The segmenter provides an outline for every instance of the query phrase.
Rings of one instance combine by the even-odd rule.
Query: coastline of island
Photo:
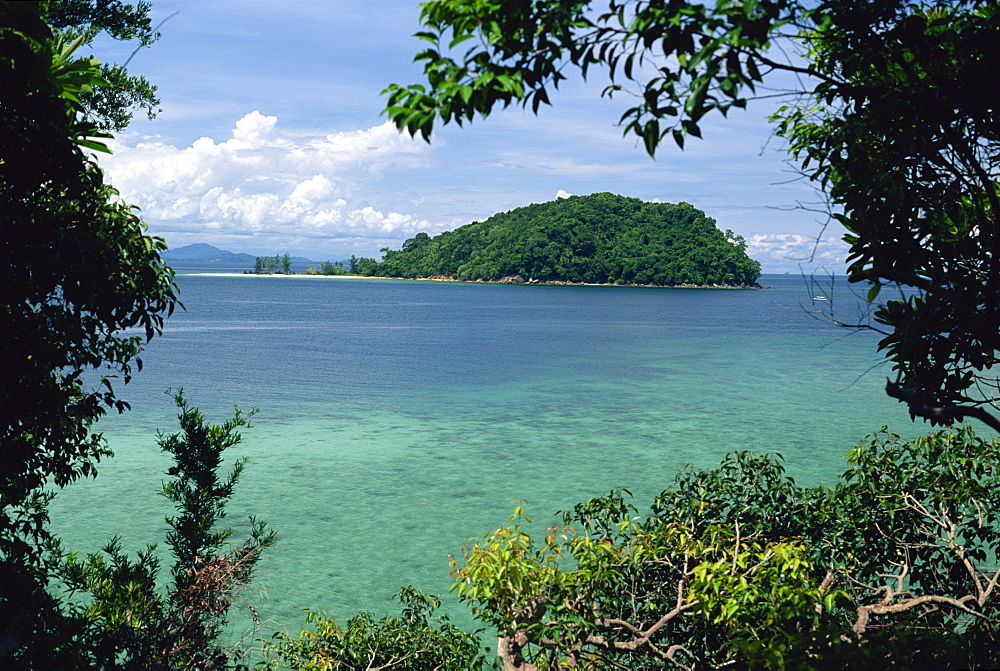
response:
[[[466,284],[515,285],[532,286],[556,286],[603,287],[681,289],[713,289],[736,290],[768,289],[770,287],[757,283],[750,285],[710,284],[678,284],[674,285],[609,283],[589,283],[554,280],[535,280],[531,279],[516,281],[509,277],[498,280],[464,280],[446,276],[417,277],[413,278],[401,277],[355,275],[345,274],[330,275],[303,273],[274,274],[259,274],[244,272],[195,272],[177,274],[185,276],[214,277],[296,278],[340,279],[355,280],[383,280],[417,282],[436,282]]]
[[[685,287],[754,287],[761,273],[760,263],[747,256],[747,240],[729,230],[719,230],[714,219],[687,203],[654,203],[608,193],[599,193],[588,196],[575,196],[498,213],[481,222],[475,222],[432,236],[422,232],[405,241],[399,250],[383,248],[382,262],[366,258],[353,260],[350,269],[360,275],[411,278],[455,278],[463,281],[514,284],[546,284]]]

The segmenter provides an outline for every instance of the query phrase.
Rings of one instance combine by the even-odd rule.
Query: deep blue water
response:
[[[844,466],[843,453],[885,423],[907,436],[926,430],[910,423],[905,411],[881,391],[888,371],[876,353],[877,333],[848,333],[808,314],[819,307],[853,319],[861,303],[842,279],[835,286],[807,287],[800,276],[764,276],[762,282],[775,288],[756,291],[520,286],[294,277],[178,277],[186,308],[169,319],[165,334],[147,348],[144,371],[122,391],[134,410],[101,423],[117,456],[102,467],[98,480],[74,484],[53,506],[54,524],[68,544],[92,552],[114,533],[133,549],[162,538],[166,501],[155,495],[168,464],[155,445],[155,430],[175,431],[175,411],[164,389],[184,387],[189,399],[217,423],[226,420],[233,405],[261,411],[233,456],[248,455],[251,460],[229,512],[239,534],[249,513],[268,520],[279,531],[280,545],[268,556],[263,614],[297,631],[303,607],[321,608],[342,619],[362,608],[383,612],[397,588],[410,583],[440,594],[449,587],[447,557],[471,537],[486,533],[508,517],[512,499],[526,499],[536,521],[548,522],[550,512],[616,487],[630,487],[641,510],[685,462],[711,467],[733,448],[781,452],[792,475],[805,484],[831,482]]]

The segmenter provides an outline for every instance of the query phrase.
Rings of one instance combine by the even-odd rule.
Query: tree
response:
[[[291,274],[291,259],[290,254],[286,252],[282,255],[277,254],[273,256],[255,257],[253,274]]]
[[[356,271],[359,275],[368,276],[374,276],[378,275],[379,269],[379,264],[375,259],[368,257],[363,257],[358,260]]]
[[[831,217],[846,229],[850,281],[870,283],[869,301],[877,301],[882,284],[901,285],[901,297],[878,304],[873,323],[852,324],[883,330],[880,346],[896,372],[886,391],[907,405],[912,416],[945,425],[975,417],[1000,431],[1000,422],[991,410],[1000,399],[1000,385],[992,371],[1000,344],[1000,259],[996,256],[1000,202],[998,149],[1000,90],[982,86],[1000,62],[1000,10],[991,0],[819,0],[756,0],[705,5],[670,0],[438,0],[421,3],[422,38],[431,45],[415,57],[423,64],[427,85],[389,86],[387,112],[398,127],[429,140],[435,121],[462,123],[515,103],[537,111],[572,68],[585,76],[600,68],[609,76],[608,97],[632,88],[638,102],[621,116],[625,133],[640,137],[651,155],[668,136],[682,147],[688,136],[700,137],[704,115],[744,107],[759,85],[774,80],[783,91],[792,77],[797,84],[771,118],[804,176],[825,193]]]
[[[81,47],[89,47],[97,36],[103,33],[118,41],[136,41],[136,51],[151,46],[161,35],[152,27],[149,13],[151,6],[149,2],[124,3],[119,0],[46,0],[42,4],[42,15],[47,24],[68,42],[81,38]],[[130,74],[124,64],[100,64],[101,76],[107,84],[81,93],[80,102],[85,115],[102,130],[119,131],[127,126],[136,110],[144,109],[149,119],[155,118],[160,102],[156,94],[156,86],[147,81],[144,77]]]
[[[848,453],[849,467],[834,487],[801,488],[784,474],[780,458],[743,452],[729,454],[718,469],[682,469],[673,486],[656,497],[647,516],[638,516],[624,489],[577,505],[537,543],[524,528],[524,511],[519,506],[505,525],[466,547],[453,573],[459,598],[472,605],[475,617],[499,631],[498,653],[506,671],[564,668],[866,668],[876,663],[903,668],[984,668],[1000,664],[996,625],[1000,612],[997,562],[1000,557],[1000,442],[979,439],[967,428],[906,442],[884,430]]]
[[[219,478],[224,452],[243,441],[239,428],[249,428],[253,412],[243,416],[237,408],[231,420],[219,425],[206,424],[202,412],[189,406],[181,390],[173,395],[179,409],[180,433],[159,436],[159,446],[175,458],[161,493],[175,504],[178,515],[165,518],[170,528],[166,540],[173,555],[172,584],[162,596],[156,587],[160,567],[151,545],[132,562],[115,537],[101,552],[82,557],[70,552],[59,572],[69,591],[78,595],[67,608],[79,630],[62,661],[72,658],[76,668],[211,669],[228,668],[232,652],[223,647],[219,640],[233,604],[251,581],[262,552],[275,543],[275,533],[252,517],[249,537],[234,547],[225,545],[234,531],[216,527],[226,516],[226,507],[247,459],[237,459],[227,477]]]
[[[416,234],[414,238],[407,239],[402,246],[402,251],[407,252],[416,250],[422,247],[428,243],[430,239],[426,232],[421,232]]]
[[[95,475],[98,460],[111,454],[100,435],[91,431],[93,423],[110,409],[121,411],[129,406],[117,396],[116,381],[127,382],[140,366],[142,344],[161,332],[163,321],[177,303],[173,274],[160,257],[165,242],[149,236],[130,206],[120,202],[86,149],[101,150],[96,125],[82,120],[80,96],[105,83],[94,60],[72,58],[78,42],[62,44],[42,20],[36,3],[1,3],[0,8],[0,174],[0,266],[4,279],[0,286],[0,362],[5,384],[0,392],[0,631],[0,661],[17,657],[27,649],[42,650],[63,617],[46,585],[53,566],[45,505],[52,495],[42,491],[47,484],[62,486],[81,477]]]
[[[306,623],[315,625],[315,631],[303,630],[297,639],[282,632],[277,634],[274,641],[264,641],[265,668],[332,669],[359,671],[370,669],[406,669],[410,671],[466,671],[483,667],[486,660],[485,652],[476,636],[459,629],[449,622],[448,617],[434,615],[441,601],[408,585],[396,597],[403,605],[403,614],[386,616],[377,621],[370,613],[364,612],[354,615],[344,626],[318,612],[309,612]]]

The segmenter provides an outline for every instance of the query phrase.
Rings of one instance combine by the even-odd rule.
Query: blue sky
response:
[[[129,67],[158,86],[163,110],[154,121],[139,117],[113,143],[115,155],[100,160],[124,198],[140,206],[151,231],[175,248],[200,241],[238,252],[273,254],[287,251],[316,260],[341,260],[351,255],[379,257],[382,246],[395,248],[421,230],[433,234],[518,207],[569,195],[607,191],[651,201],[689,202],[748,240],[750,255],[762,262],[765,272],[810,272],[820,267],[841,273],[846,249],[832,226],[819,241],[822,216],[796,206],[818,200],[813,188],[795,179],[779,139],[772,137],[765,117],[778,103],[765,100],[703,124],[704,141],[692,138],[684,151],[665,143],[654,161],[615,124],[628,99],[609,101],[599,96],[606,81],[595,71],[590,82],[572,81],[536,116],[514,107],[468,126],[438,128],[430,144],[398,134],[381,113],[385,101],[379,92],[390,83],[418,83],[421,75],[411,59],[423,44],[411,36],[419,29],[416,0],[153,1],[154,23],[176,12],[163,26],[160,42],[136,55]],[[123,62],[133,47],[99,41],[93,51],[101,60]]]

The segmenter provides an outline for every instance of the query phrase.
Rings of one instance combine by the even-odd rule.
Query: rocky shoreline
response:
[[[525,279],[519,275],[505,277],[498,280],[460,280],[450,276],[441,275],[415,278],[380,276],[304,274],[300,273],[284,274],[256,274],[245,271],[241,273],[226,273],[208,272],[184,273],[196,276],[293,278],[340,279],[366,279],[470,283],[539,286],[576,286],[599,287],[671,288],[694,289],[722,289],[733,290],[766,289],[771,288],[761,284],[746,285],[706,284],[707,285],[691,284],[661,285],[656,284],[612,283],[587,283],[552,280]]]
[[[597,286],[620,287],[661,288],[712,289],[764,289],[769,288],[757,283],[750,285],[706,284],[708,285],[691,284],[661,285],[657,284],[609,283],[586,283],[555,280],[539,280],[531,278],[527,279],[520,275],[514,275],[501,278],[497,280],[459,280],[451,276],[438,275],[419,278],[386,277],[385,279],[424,281],[455,282],[516,285],[561,286]]]

